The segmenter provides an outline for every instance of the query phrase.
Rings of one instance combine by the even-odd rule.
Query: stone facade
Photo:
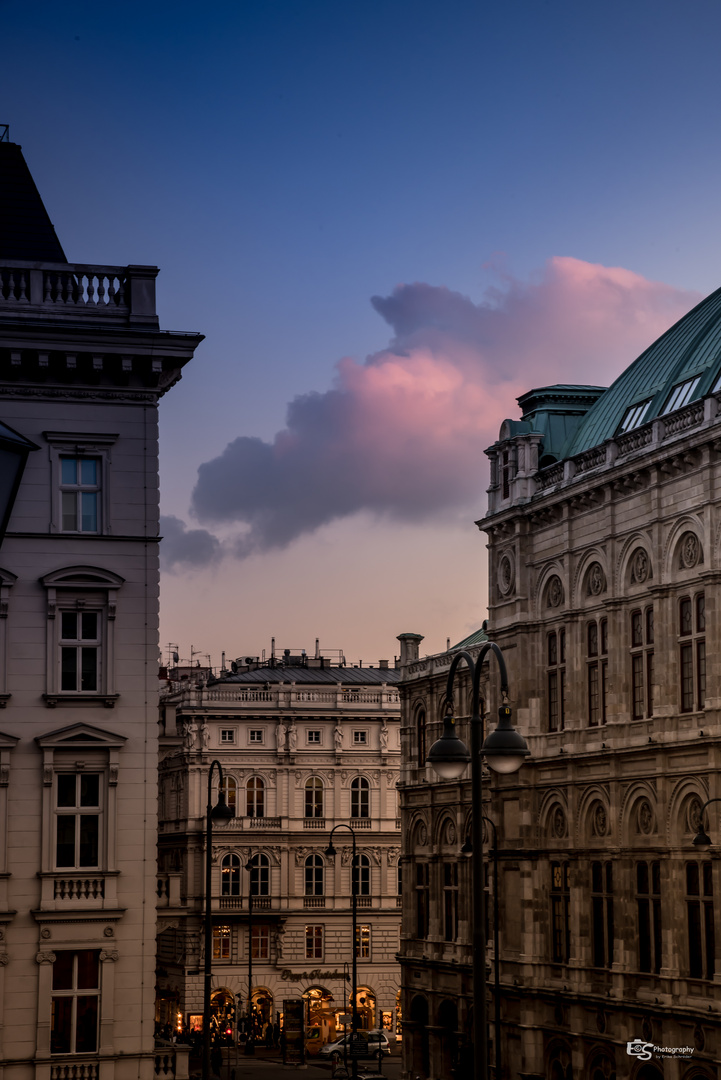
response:
[[[709,369],[704,396],[575,454],[538,468],[543,439],[535,421],[506,421],[491,456],[489,512],[479,524],[489,537],[489,636],[501,646],[508,667],[515,725],[527,740],[532,756],[515,776],[488,775],[483,811],[497,826],[502,1076],[644,1080],[716,1079],[721,1055],[720,803],[710,805],[704,816],[713,846],[692,847],[705,800],[721,797],[721,668],[716,650],[721,584],[721,415],[716,372]],[[446,1078],[462,1068],[471,1028],[470,871],[458,852],[470,829],[470,781],[440,782],[423,762],[439,731],[451,652],[422,659],[407,651],[402,676],[402,804],[404,879],[402,947],[405,1077]],[[469,682],[462,675],[455,692],[459,734],[468,745]],[[685,1055],[641,1059],[626,1048],[634,1040],[688,1051]],[[489,938],[491,1065],[494,1060],[493,986],[496,958]],[[498,675],[492,664],[484,674],[484,696],[498,706]],[[493,860],[488,867],[490,921],[493,925]]]
[[[18,212],[35,207],[28,224],[33,256],[0,259],[0,419],[33,443],[0,555],[0,903],[0,1075],[13,1080],[135,1080],[155,1076],[153,1043],[157,741],[158,493],[157,400],[180,376],[200,337],[159,332],[154,299],[156,268],[67,264],[56,238],[49,262],[37,248],[38,235],[52,229],[36,194]],[[12,169],[26,187],[29,176],[17,146],[0,143],[0,168]]]
[[[249,859],[260,863],[254,880],[252,981],[254,1013],[261,1023],[282,1016],[284,998],[304,996],[308,1004],[306,1024],[319,1030],[313,1048],[333,1037],[337,1016],[348,1011],[351,991],[351,834],[343,828],[334,834],[335,857],[325,855],[332,827],[343,822],[355,829],[358,855],[359,1007],[363,1028],[383,1024],[395,1032],[400,980],[396,956],[399,944],[398,864],[400,833],[396,788],[400,758],[398,672],[390,667],[348,668],[298,657],[294,663],[256,663],[206,684],[171,682],[163,695],[160,779],[159,890],[161,901],[158,947],[158,1021],[198,1028],[202,1011],[202,932],[208,767],[215,758],[222,764],[228,798],[237,816],[226,827],[214,826],[211,891],[214,923],[213,1006],[235,1035],[247,1015],[249,940]]]

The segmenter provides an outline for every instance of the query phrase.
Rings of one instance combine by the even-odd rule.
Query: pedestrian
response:
[[[273,1044],[275,1048],[278,1048],[280,1043],[280,1025],[278,1021],[276,1021],[272,1028],[273,1034]]]
[[[272,1026],[270,1022],[267,1022],[265,1029],[265,1044],[267,1049],[271,1049],[273,1046],[273,1031]]]
[[[223,1060],[222,1050],[216,1046],[212,1051],[211,1056],[211,1066],[213,1074],[220,1076]]]

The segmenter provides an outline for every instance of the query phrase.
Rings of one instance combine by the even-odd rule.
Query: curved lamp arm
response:
[[[699,829],[691,844],[698,847],[706,847],[711,846],[712,841],[704,829],[703,819],[706,808],[713,802],[721,802],[721,798],[716,797],[706,800],[700,809],[699,820]]]

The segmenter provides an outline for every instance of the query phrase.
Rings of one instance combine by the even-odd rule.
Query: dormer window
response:
[[[620,433],[624,433],[642,425],[646,417],[652,398],[630,407],[627,411],[621,424]]]
[[[700,381],[700,376],[697,376],[674,387],[662,411],[662,415],[666,415],[679,409],[686,405],[692,398]]]

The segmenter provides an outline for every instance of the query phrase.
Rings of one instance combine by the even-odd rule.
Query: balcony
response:
[[[83,264],[41,263],[3,260],[0,266],[0,315],[28,315],[60,321],[90,321],[94,324],[131,325],[158,327],[155,305],[155,281],[158,271],[156,267],[131,265],[125,267]]]
[[[306,896],[304,899],[304,908],[325,908],[325,896],[310,897]]]
[[[248,897],[236,896],[223,896],[214,898],[214,908],[221,911],[242,911],[248,904]],[[269,896],[253,896],[253,910],[271,910],[272,906],[272,898]]]
[[[303,819],[303,827],[306,829],[326,830],[326,822],[325,818],[313,817],[308,817]]]
[[[365,896],[357,896],[357,907],[362,908],[368,908],[372,907],[373,902],[371,897]]]
[[[363,829],[370,830],[372,826],[371,818],[361,817],[363,818],[350,818],[350,824],[354,830],[359,830]]]

